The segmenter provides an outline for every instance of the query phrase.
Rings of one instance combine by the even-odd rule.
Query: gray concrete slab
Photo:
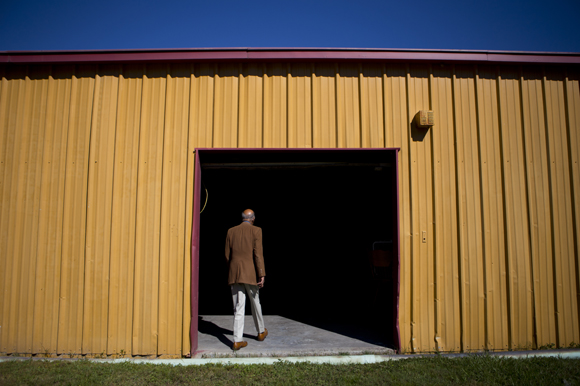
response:
[[[269,334],[263,343],[256,340],[257,333],[251,316],[245,316],[244,339],[248,342],[248,346],[236,352],[232,351],[231,346],[233,341],[232,332],[233,316],[225,315],[215,315],[213,316],[201,316],[199,321],[198,350],[194,358],[245,357],[279,357],[302,356],[379,354],[386,355],[394,354],[394,351],[375,339],[371,335],[362,333],[344,333],[344,327],[340,334],[341,329],[318,327],[281,316],[273,315],[264,315],[264,322]]]

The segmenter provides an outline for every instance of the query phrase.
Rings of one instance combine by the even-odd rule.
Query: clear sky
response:
[[[553,0],[549,1],[527,0],[451,0],[412,0],[404,1],[340,0],[332,1],[308,0],[272,1],[260,0],[205,0],[128,1],[120,0],[0,0],[0,51],[27,50],[72,50],[162,48],[231,47],[324,47],[446,49],[580,52],[580,0]]]

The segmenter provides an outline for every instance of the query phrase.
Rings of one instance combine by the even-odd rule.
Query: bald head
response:
[[[255,216],[254,212],[250,209],[247,209],[242,212],[242,219],[253,223],[254,219],[255,221]]]

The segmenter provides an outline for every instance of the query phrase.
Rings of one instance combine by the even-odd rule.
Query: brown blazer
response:
[[[241,283],[257,285],[257,277],[265,276],[265,272],[262,247],[262,229],[246,222],[242,222],[240,225],[230,228],[227,233],[225,249],[225,255],[229,267],[228,284]]]

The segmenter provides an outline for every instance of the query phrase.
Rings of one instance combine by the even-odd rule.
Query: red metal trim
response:
[[[192,234],[191,257],[191,312],[190,335],[190,341],[191,345],[190,352],[192,358],[198,347],[198,319],[199,269],[199,249],[200,239],[199,235],[200,213],[201,174],[200,156],[197,150],[195,154],[194,179],[194,191],[193,214]]]
[[[23,54],[4,54],[0,53],[0,62],[19,64],[28,64],[39,63],[46,64],[50,63],[54,64],[59,63],[110,63],[129,62],[133,63],[145,62],[149,63],[158,62],[206,61],[237,60],[243,60],[248,58],[245,52],[234,52],[136,52],[132,53],[126,52],[98,53],[45,53]]]
[[[203,152],[210,151],[215,153],[224,152],[222,153],[251,152],[272,153],[284,152],[293,153],[325,151],[374,151],[401,150],[397,147],[393,147],[391,148],[196,148],[196,155],[199,150]]]
[[[399,250],[400,236],[399,205],[399,178],[398,155],[400,148],[393,148],[196,148],[194,184],[193,227],[192,225],[191,268],[192,275],[191,284],[191,325],[190,329],[191,347],[191,356],[193,357],[198,347],[198,325],[199,263],[199,247],[200,239],[199,235],[200,225],[200,205],[201,183],[201,170],[200,153],[204,152],[221,153],[270,153],[283,152],[290,153],[325,152],[339,151],[343,152],[356,151],[395,151],[396,161],[397,217],[397,252],[398,266],[400,266],[400,254]],[[397,275],[396,306],[396,316],[395,323],[397,352],[401,351],[399,325],[399,288],[400,274],[398,270]]]
[[[396,325],[395,327],[396,331],[396,344],[397,352],[401,355],[401,343],[399,323],[399,309],[400,287],[400,242],[401,244],[400,235],[400,212],[399,181],[399,153],[400,149],[397,149],[395,157],[396,159],[395,163],[396,171],[396,202],[397,208],[396,212],[397,218],[397,240],[396,244],[397,264],[397,270],[396,289],[395,293],[396,313],[396,319],[395,317]]]
[[[334,61],[355,60],[359,61],[434,62],[513,63],[580,64],[580,53],[511,52],[507,51],[426,50],[365,49],[311,48],[277,49],[269,48],[265,49],[253,48],[231,48],[217,49],[206,49],[136,50],[80,51],[8,51],[0,52],[0,63],[25,64],[46,63],[122,63],[186,62],[257,61]]]

